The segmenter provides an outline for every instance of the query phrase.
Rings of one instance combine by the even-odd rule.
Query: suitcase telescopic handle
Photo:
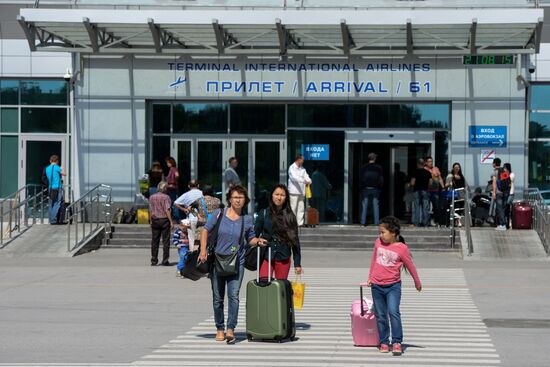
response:
[[[363,287],[364,286],[360,285],[360,297],[361,313],[361,317],[363,317],[365,313],[363,302]]]
[[[257,251],[257,278],[256,280],[258,284],[260,281],[260,266],[261,268],[260,259],[260,249],[258,246]],[[268,283],[271,283],[271,247],[268,247]]]

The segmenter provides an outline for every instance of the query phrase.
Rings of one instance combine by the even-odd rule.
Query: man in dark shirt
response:
[[[430,218],[429,216],[430,200],[428,192],[428,188],[431,177],[431,173],[424,168],[424,159],[419,159],[417,163],[417,168],[411,180],[411,184],[413,187],[413,204],[412,223],[416,226],[428,226]]]
[[[379,224],[379,197],[384,183],[382,167],[375,163],[377,156],[375,153],[369,153],[368,158],[368,163],[361,168],[360,176],[361,182],[361,218],[360,222],[364,227],[366,224],[366,220],[369,200],[372,200],[373,206],[374,222],[375,226]]]

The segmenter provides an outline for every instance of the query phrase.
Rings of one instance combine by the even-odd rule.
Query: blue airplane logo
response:
[[[186,79],[182,79],[182,78],[180,75],[177,80],[169,85],[170,88],[176,88],[182,84],[186,82]]]

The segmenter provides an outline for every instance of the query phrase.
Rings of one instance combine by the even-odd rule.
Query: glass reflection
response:
[[[369,107],[369,127],[374,128],[430,128],[449,129],[450,109],[449,104],[384,104],[386,105],[371,104]]]

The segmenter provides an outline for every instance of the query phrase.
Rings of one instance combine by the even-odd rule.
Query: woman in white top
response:
[[[511,165],[510,163],[505,163],[504,165],[504,169],[505,169],[509,172],[511,183],[510,188],[510,192],[508,198],[506,207],[505,211],[506,215],[506,221],[508,229],[510,226],[512,209],[512,205],[514,198],[515,186],[514,182],[515,178],[515,174],[512,172]]]

